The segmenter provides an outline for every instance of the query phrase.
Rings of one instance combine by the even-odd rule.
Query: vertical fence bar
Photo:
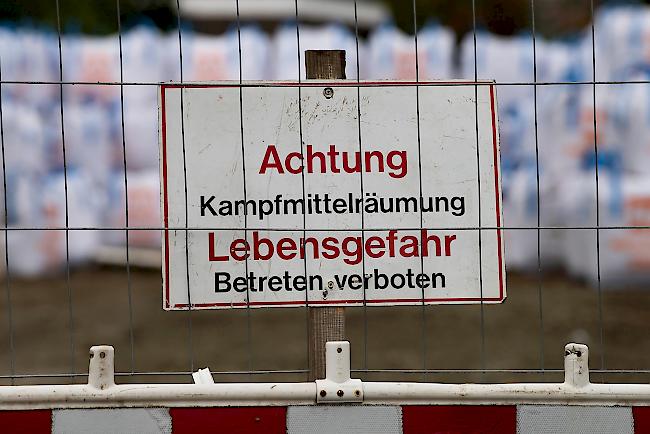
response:
[[[358,131],[358,146],[360,154],[363,152],[362,140],[361,120],[360,73],[359,35],[357,0],[354,0],[355,44],[356,53],[357,87],[357,109]],[[366,289],[365,283],[362,287],[363,293],[363,322],[364,326],[363,331],[364,340],[363,347],[363,365],[364,369],[368,369],[368,325]],[[362,242],[365,246],[365,203],[363,175],[363,171],[360,171],[360,192],[362,204],[361,213]],[[365,276],[365,255],[363,255],[361,264],[362,266],[362,275]]]
[[[186,279],[188,303],[188,348],[190,359],[190,370],[194,371],[193,333],[192,318],[192,312],[193,308],[191,298],[191,293],[189,271],[189,246],[188,248],[189,235],[187,176],[186,151],[185,144],[184,100],[184,88],[180,87],[180,94],[181,133],[182,143],[184,183],[185,213],[185,225],[184,229],[185,235],[185,251],[186,273]],[[176,0],[179,50],[180,80],[181,84],[184,82],[183,77],[182,32],[181,27],[181,16],[179,0]]]
[[[310,380],[325,378],[325,344],[329,341],[342,341],[345,337],[345,309],[341,307],[309,307],[309,343],[310,355],[309,362]],[[307,50],[305,53],[306,79],[345,79],[345,50]]]
[[[596,250],[597,272],[598,310],[599,337],[600,343],[600,365],[601,370],[605,370],[605,357],[603,313],[600,256],[600,207],[599,184],[599,168],[598,147],[596,101],[596,59],[594,11],[594,2],[591,0],[590,5],[591,28],[592,44],[592,72],[593,119],[594,150],[595,164],[596,209]]]
[[[412,0],[413,18],[414,45],[415,59],[415,76],[416,84],[415,88],[416,104],[416,122],[417,136],[418,158],[418,165],[419,195],[421,201],[422,199],[423,190],[422,185],[422,169],[421,146],[420,113],[419,61],[418,50],[418,28],[416,0]],[[423,381],[426,381],[427,376],[426,371],[427,348],[426,345],[426,315],[425,292],[424,286],[421,291],[421,307],[420,311],[421,317],[421,337],[422,341],[421,348],[423,376]],[[422,208],[419,206],[419,212],[420,228],[424,227]],[[424,259],[420,253],[420,261],[421,273],[424,274]]]
[[[297,86],[297,94],[299,138],[301,161],[304,161],[304,148],[302,118],[302,89],[300,85],[302,81],[301,65],[302,61],[300,39],[300,24],[299,17],[298,0],[294,0],[296,37],[297,73],[298,88]],[[311,322],[309,308],[305,309],[305,327],[307,331],[307,339],[306,352],[308,362],[307,377],[308,380],[314,380],[312,373],[309,369],[312,362],[311,341],[309,337],[310,323]],[[303,204],[306,198],[304,170],[301,170],[301,189]],[[306,236],[306,213],[303,211],[303,228],[302,233],[304,239]],[[303,263],[303,270],[306,282],[308,278],[307,271],[307,261],[306,254]],[[309,291],[305,290],[305,305],[309,307]]]
[[[59,87],[61,127],[62,151],[64,175],[65,211],[65,240],[66,262],[66,281],[68,297],[70,340],[70,381],[74,382],[75,366],[74,359],[75,349],[74,336],[75,338],[74,319],[74,310],[72,300],[72,290],[70,280],[70,265],[69,242],[69,209],[68,192],[67,161],[65,139],[64,114],[63,83],[62,48],[62,44],[61,25],[59,0],[56,0],[57,33],[58,37],[59,63],[59,76],[60,82]]]
[[[243,186],[243,194],[244,202],[247,203],[247,187],[245,149],[243,109],[243,76],[242,55],[241,32],[241,21],[239,0],[236,0],[236,13],[237,27],[238,49],[238,56],[239,68],[238,73],[239,85],[239,109],[240,123],[241,145],[242,164]],[[250,289],[247,285],[246,289],[247,311],[247,345],[249,354],[248,361],[248,368],[252,373],[253,367],[252,332],[250,297]],[[244,239],[248,240],[248,216],[247,207],[244,207]],[[248,256],[245,257],[245,272],[248,277],[249,269]]]
[[[475,0],[472,0],[473,43],[474,67],[474,79],[475,127],[476,145],[477,179],[478,207],[478,246],[480,305],[480,324],[481,346],[480,354],[481,360],[481,367],[484,371],[486,368],[485,337],[484,305],[483,300],[482,255],[482,226],[481,203],[481,188],[480,165],[479,134],[478,109],[478,80],[477,34],[476,21],[476,7]]]
[[[6,161],[5,146],[4,124],[2,106],[2,60],[0,57],[0,140],[2,163],[3,185],[4,229],[3,233],[5,248],[4,256],[5,268],[5,286],[7,309],[7,316],[9,339],[9,349],[11,384],[15,385],[15,352],[13,314],[11,290],[11,286],[10,282],[11,278],[9,263],[8,238],[8,214],[7,191]]]
[[[129,213],[128,188],[127,161],[125,137],[124,110],[124,87],[122,34],[120,6],[120,0],[116,0],[117,13],[120,68],[120,106],[123,161],[124,178],[125,222],[125,250],[126,262],[127,284],[129,327],[129,335],[131,372],[135,372],[134,340],[133,321],[133,308],[129,244]]]
[[[537,230],[536,228],[537,242],[537,266],[539,318],[539,347],[540,369],[544,372],[544,331],[543,308],[542,276],[541,257],[541,215],[540,182],[539,151],[538,129],[537,74],[537,57],[536,34],[535,11],[535,0],[531,0],[531,26],[532,38],[533,60],[533,72],[534,124],[535,146],[536,184]]]

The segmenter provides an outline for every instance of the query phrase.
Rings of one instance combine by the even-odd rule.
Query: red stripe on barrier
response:
[[[232,434],[286,434],[286,407],[226,407],[222,408],[171,408],[170,413],[172,421],[172,434],[197,433]]]
[[[51,433],[52,427],[52,416],[50,410],[27,410],[23,411],[0,411],[0,432],[4,433],[21,434],[30,434]]]
[[[633,412],[634,428],[634,434],[650,434],[650,407],[633,407],[632,412]]]
[[[432,434],[436,433],[453,434],[516,434],[516,406],[403,406],[403,434]]]

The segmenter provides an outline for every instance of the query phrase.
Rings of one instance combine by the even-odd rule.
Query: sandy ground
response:
[[[181,372],[177,375],[124,375],[117,382],[191,382],[189,371],[207,366],[213,371],[280,370],[305,370],[307,363],[306,311],[302,308],[285,308],[225,311],[164,312],[161,307],[161,276],[157,270],[132,269],[131,276],[133,348],[131,353],[129,307],[126,272],[124,268],[107,267],[76,270],[71,273],[72,317],[65,277],[34,280],[10,280],[14,345],[13,363],[16,374],[42,374],[87,373],[87,349],[94,344],[112,344],[116,349],[116,369],[120,372]],[[481,331],[481,306],[442,306],[383,308],[348,308],[346,312],[347,335],[352,345],[353,369],[389,369],[476,370],[563,368],[563,347],[568,341],[579,341],[590,344],[590,369],[608,369],[649,371],[644,373],[592,374],[593,381],[650,382],[650,290],[603,291],[603,347],[600,343],[598,292],[560,275],[543,276],[541,317],[537,278],[511,274],[508,278],[508,299],[504,305],[483,307],[483,335]],[[395,372],[357,372],[357,376],[366,379],[460,382],[558,381],[562,373],[435,372],[430,374]],[[0,286],[0,384],[10,384],[12,353],[10,347],[6,284]],[[285,374],[225,374],[217,376],[218,381],[303,381],[307,375],[300,372]],[[16,379],[17,384],[70,382],[69,377],[23,378]],[[82,374],[75,381],[86,381]]]

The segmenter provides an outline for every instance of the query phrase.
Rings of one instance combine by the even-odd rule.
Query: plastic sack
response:
[[[140,25],[126,32],[122,37],[122,58],[123,78],[125,83],[155,83],[153,84],[124,85],[123,90],[124,100],[132,104],[146,104],[157,105],[158,88],[156,84],[165,80],[165,65],[166,59],[164,42],[161,32],[151,25]]]
[[[59,110],[53,111],[48,121],[47,160],[47,166],[50,171],[64,170],[64,161],[63,146],[65,142],[65,165],[69,170],[73,169],[82,172],[93,182],[99,184],[103,184],[107,181],[111,158],[111,142],[110,113],[106,106],[91,102],[82,103],[72,102],[65,102],[63,113],[63,121],[64,134],[61,134],[61,115]]]
[[[128,191],[129,227],[142,228],[152,227],[157,228],[161,227],[160,210],[160,184],[158,171],[127,172]],[[124,172],[114,172],[111,178],[109,200],[107,210],[105,214],[105,226],[115,228],[121,228],[126,226],[126,204],[124,194]],[[129,230],[129,247],[159,248],[161,244],[161,230],[141,230]],[[124,229],[114,231],[105,231],[103,235],[103,242],[110,245],[124,246],[126,242],[126,235]]]
[[[98,227],[101,204],[93,193],[90,181],[75,170],[69,170],[67,176],[67,196],[66,192],[66,180],[62,172],[50,174],[40,179],[23,177],[14,193],[16,202],[29,205],[28,215],[19,216],[9,224],[14,228],[8,235],[9,268],[12,275],[33,276],[60,271],[65,268],[67,261],[72,266],[87,262],[98,247],[99,235],[97,230],[85,230]],[[69,227],[74,228],[87,228],[82,230],[70,230],[66,239],[66,230],[52,230],[52,228],[66,228],[66,213]],[[23,227],[31,230],[17,230]],[[38,230],[34,228],[51,228]]]
[[[296,24],[285,24],[277,29],[271,44],[271,57],[273,61],[273,71],[272,78],[278,80],[298,80],[300,73],[300,79],[304,80],[306,76],[304,54],[305,50],[326,50],[341,49],[346,51],[346,76],[349,80],[358,78],[357,67],[357,49],[354,34],[344,27],[339,25],[314,26],[300,25],[300,69],[298,65],[298,49],[296,29]],[[364,58],[360,46],[360,60]]]
[[[17,173],[35,174],[43,173],[47,170],[46,163],[46,132],[43,119],[38,111],[22,102],[3,99],[2,105],[3,137],[6,160],[5,165],[8,174],[12,172]]]
[[[512,37],[505,37],[482,31],[476,33],[476,59],[473,34],[466,35],[461,43],[461,67],[460,74],[462,79],[475,80],[475,64],[478,79],[495,80],[499,83],[529,83],[534,81],[534,63],[532,38],[527,35]],[[532,104],[533,92],[532,86],[526,85],[519,86],[507,85],[498,88],[499,104],[500,108],[507,108],[514,105],[523,104]]]
[[[650,84],[644,83],[642,84],[630,84],[608,85],[607,100],[597,102],[604,106],[608,112],[607,127],[612,130],[615,139],[614,148],[621,154],[622,162],[622,170],[626,173],[642,175],[650,175]],[[647,81],[650,76],[650,68],[647,73],[640,73],[629,77],[633,80]]]
[[[584,173],[563,191],[563,200],[567,214],[567,225],[585,228],[566,230],[565,247],[568,268],[571,274],[586,280],[595,286],[598,281],[598,259],[600,263],[600,280],[603,288],[613,288],[631,285],[647,285],[650,281],[650,232],[646,229],[620,229],[616,227],[650,226],[650,177],[642,176],[622,175],[613,171],[602,169],[599,172],[599,202],[596,201],[595,173]],[[599,225],[605,228],[599,230],[600,256],[598,257],[596,224],[596,207],[598,205]]]
[[[519,228],[504,230],[506,263],[508,269],[535,273],[540,265],[545,270],[553,269],[560,266],[564,258],[561,231],[553,229],[541,229],[539,235],[539,264],[538,260],[538,235],[537,231],[538,223],[538,190],[537,171],[535,166],[531,164],[504,176],[503,201],[504,224],[508,228]],[[546,227],[556,227],[562,224],[562,218],[557,197],[556,184],[544,174],[540,168],[539,193],[539,226]]]
[[[127,170],[157,169],[159,165],[158,136],[158,107],[156,103],[146,103],[135,100],[125,101],[124,106],[116,105],[112,108],[111,118],[112,138],[112,161],[111,166],[113,170],[124,170],[124,148],[126,151],[126,160]],[[124,137],[124,143],[121,142]]]
[[[392,25],[385,25],[380,27],[371,34],[368,43],[368,78],[375,79],[401,79],[416,80],[416,70],[415,44],[413,35],[408,35]],[[454,35],[448,28],[433,24],[428,24],[418,33],[418,76],[419,80],[436,79],[448,79],[453,77],[452,59],[455,46]]]
[[[596,80],[601,81],[618,81],[629,80],[631,76],[640,71],[647,70],[650,66],[650,7],[639,5],[630,5],[600,8],[596,15],[595,23],[596,33],[595,45],[596,51]]]
[[[14,28],[7,26],[0,26],[0,58],[2,61],[0,65],[0,71],[3,81],[19,81],[24,79],[21,75],[21,64],[23,63],[24,51],[22,48],[22,40],[17,34]],[[14,84],[3,84],[3,99],[9,96],[16,97],[22,85]]]
[[[20,50],[23,54],[19,68],[20,80],[39,82],[59,82],[60,73],[59,56],[57,36],[53,33],[33,30],[19,30],[16,35],[20,40]],[[44,111],[59,103],[60,86],[56,84],[21,84],[16,86],[19,98],[34,108]]]
[[[109,83],[120,83],[120,75],[119,41],[117,35],[102,37],[96,37],[83,35],[64,36],[62,44],[63,79],[68,82]],[[120,99],[120,86],[112,84],[92,84],[82,85],[64,85],[64,98],[75,103],[90,103],[90,102],[110,104]]]
[[[183,82],[193,82],[224,80],[238,80],[240,76],[239,65],[239,36],[236,29],[231,29],[223,35],[212,35],[183,31],[181,36],[183,65]],[[241,28],[241,42],[242,76],[243,80],[261,80],[269,78],[268,37],[256,27],[246,26]],[[166,77],[172,80],[181,81],[178,33],[170,33],[166,38]]]

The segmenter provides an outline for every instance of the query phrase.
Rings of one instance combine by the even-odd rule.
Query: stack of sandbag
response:
[[[300,66],[295,23],[286,23],[270,36],[253,26],[242,26],[240,35],[234,26],[221,35],[204,35],[182,28],[180,47],[178,31],[163,33],[148,24],[123,31],[121,45],[117,34],[102,37],[64,34],[60,67],[58,36],[52,31],[0,26],[0,71],[2,75],[2,102],[7,190],[1,193],[7,207],[10,271],[31,276],[64,268],[68,257],[73,265],[88,260],[100,244],[124,247],[127,199],[130,228],[160,228],[157,82],[181,81],[190,82],[241,79],[248,80],[305,80],[304,49],[344,49],[347,53],[347,79],[416,80],[415,38],[386,23],[358,42],[350,28],[335,24],[320,26],[300,24]],[[575,278],[598,281],[595,225],[616,227],[645,226],[650,174],[650,85],[645,83],[650,79],[650,8],[638,6],[602,7],[595,19],[595,41],[589,28],[572,39],[549,41],[537,34],[534,51],[531,34],[505,37],[482,31],[466,35],[456,48],[453,32],[439,24],[427,24],[418,32],[417,77],[421,80],[460,78],[497,80],[504,218],[505,231],[507,267],[511,270],[533,270],[564,266]],[[606,285],[648,284],[650,274],[644,252],[650,250],[648,229],[600,229],[600,278]],[[130,231],[129,244],[135,247],[159,247],[160,230]],[[19,84],[11,81],[57,82],[62,68],[63,81],[80,81],[94,84]],[[39,230],[65,227],[66,221],[71,231],[59,230]],[[596,199],[596,168],[600,187]],[[452,61],[458,48],[458,68]],[[98,227],[118,229],[94,231]]]
[[[4,164],[5,170],[2,174],[6,183],[6,190],[3,198],[6,205],[6,216],[3,208],[3,217],[7,222],[7,245],[10,269],[22,274],[35,275],[54,270],[59,263],[55,253],[50,253],[55,247],[49,242],[52,234],[42,229],[48,227],[48,205],[43,195],[43,188],[48,171],[46,165],[44,128],[37,111],[28,105],[3,94],[3,142],[5,159]]]
[[[647,254],[650,250],[650,234],[648,230],[634,227],[649,225],[648,212],[650,201],[650,100],[650,86],[645,84],[622,83],[585,86],[583,91],[579,141],[570,149],[582,163],[581,168],[562,194],[567,226],[605,226],[598,233],[593,229],[569,229],[565,239],[567,267],[571,274],[595,283],[600,279],[604,287],[617,287],[629,285],[647,285],[650,281],[650,262]],[[603,9],[596,18],[597,36],[595,41],[597,81],[648,81],[650,76],[650,10],[646,7],[618,7]],[[598,258],[596,248],[597,234],[600,242]],[[596,166],[598,170],[598,192],[596,192]],[[593,64],[590,71],[583,75],[593,77]],[[594,145],[594,138],[597,143],[597,151]]]
[[[562,254],[557,235],[547,229],[539,233],[539,253],[537,226],[553,226],[558,223],[558,208],[555,198],[555,185],[547,167],[539,156],[541,152],[541,143],[535,133],[535,92],[531,84],[534,80],[536,63],[538,80],[548,79],[554,74],[554,59],[543,40],[536,40],[536,56],[534,56],[532,36],[503,37],[480,31],[476,35],[476,42],[473,34],[466,35],[461,44],[461,77],[466,80],[491,79],[505,84],[496,88],[500,135],[504,225],[509,229],[504,230],[506,261],[509,270],[537,270],[538,266],[545,268],[555,267],[561,262]],[[537,111],[538,119],[541,108],[538,97]]]
[[[128,193],[125,198],[125,181],[123,175],[115,174],[111,178],[109,185],[109,193],[105,216],[106,228],[126,228],[127,205],[128,207],[128,227],[135,228],[129,231],[128,240],[129,246],[139,248],[159,248],[161,240],[161,231],[156,229],[146,230],[146,228],[161,228],[160,201],[160,184],[158,170],[149,170],[129,172],[126,183]],[[110,230],[104,232],[103,240],[107,245],[116,246],[126,246],[126,232],[122,230]]]
[[[599,170],[599,198],[597,202],[594,175],[586,173],[568,185],[563,197],[568,216],[567,224],[575,228],[566,231],[567,270],[577,278],[585,279],[596,286],[599,277],[598,266],[600,264],[600,277],[603,287],[621,287],[631,285],[646,285],[650,279],[650,230],[642,228],[650,226],[650,176],[622,176],[610,170]],[[606,229],[595,230],[597,222]],[[619,227],[637,227],[641,228],[622,229]]]
[[[20,101],[40,111],[48,110],[54,103],[58,103],[58,98],[60,87],[56,84],[45,84],[40,82],[55,82],[59,80],[60,72],[57,35],[52,32],[6,26],[0,26],[0,42],[1,74],[3,82],[21,81],[26,82],[38,82],[40,84],[12,83],[3,84],[2,91],[3,97],[8,97],[15,101]]]

